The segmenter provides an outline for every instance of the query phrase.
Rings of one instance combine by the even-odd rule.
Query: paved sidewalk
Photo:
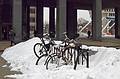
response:
[[[100,46],[111,47],[120,48],[120,39],[110,38],[102,38],[102,40],[100,41],[96,41],[92,39],[85,38],[81,38],[80,41],[81,44],[83,44],[91,46]]]
[[[11,71],[11,68],[8,66],[11,64],[7,63],[7,61],[3,58],[1,56],[3,52],[6,48],[10,47],[10,41],[0,41],[0,79],[14,79],[16,78],[11,78],[7,77],[5,78],[6,75],[10,75],[19,74],[23,74],[21,72],[15,71]]]
[[[4,77],[7,75],[22,74],[21,72],[17,71],[11,71],[11,68],[9,67],[10,65],[10,63],[6,63],[8,62],[3,58],[1,56],[2,52],[0,52],[0,79],[16,79],[14,78]]]
[[[89,45],[96,46],[102,46],[111,47],[120,48],[120,39],[110,38],[104,38],[100,41],[96,41],[91,39],[85,38],[80,38],[80,40],[79,40],[81,44]],[[10,47],[10,41],[0,41],[0,52],[3,52],[5,48],[6,49],[8,47]]]
[[[10,41],[0,41],[0,52],[4,51],[4,49],[7,49],[5,48],[10,47]]]

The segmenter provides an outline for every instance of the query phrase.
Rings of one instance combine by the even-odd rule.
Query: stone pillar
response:
[[[57,0],[57,18],[56,31],[56,39],[59,40],[63,40],[64,38],[65,37],[61,34],[64,32],[66,32],[66,11],[67,5],[66,7],[67,3],[67,0]]]
[[[16,35],[15,36],[15,42],[18,43],[22,41],[24,41],[28,39],[29,39],[29,35],[28,28],[29,30],[27,23],[27,8],[28,10],[27,4],[27,0],[23,1],[25,0],[13,0],[13,29]]]
[[[30,37],[30,6],[27,6],[27,16],[26,14],[27,18],[27,25],[26,23],[27,27],[27,31],[26,29],[27,36],[26,36],[28,40]]]
[[[2,40],[2,26],[0,26],[0,40]]]
[[[15,42],[17,43],[22,41],[22,0],[13,0],[13,29],[16,35],[15,36]]]
[[[37,25],[36,26],[36,31],[35,36],[42,37],[43,35],[43,5],[42,0],[37,0],[37,11],[36,9],[37,14],[36,21]]]
[[[69,3],[67,6],[67,32],[68,36],[70,39],[74,39],[76,34],[77,34],[77,9],[73,7],[75,6],[71,6]]]
[[[29,39],[30,33],[29,34],[30,30],[29,21],[30,17],[29,19],[30,8],[31,7],[27,6],[27,0],[23,1],[25,2],[22,2],[22,40],[24,40],[24,41]]]
[[[92,26],[93,24],[92,29],[92,38],[95,40],[101,40],[102,36],[102,0],[93,0],[93,4],[92,15]]]
[[[50,7],[49,18],[49,31],[50,37],[55,37],[55,8],[54,7]],[[52,33],[52,34],[51,35],[51,33]]]
[[[120,39],[120,8],[115,8],[115,38],[116,38]]]
[[[0,40],[2,40],[2,6],[0,4]]]

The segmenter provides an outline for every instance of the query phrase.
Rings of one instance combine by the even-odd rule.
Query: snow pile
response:
[[[16,75],[11,75],[8,77],[14,77],[18,79],[119,79],[120,77],[120,50],[118,50],[114,48],[99,47],[95,47],[91,46],[92,47],[88,47],[84,45],[83,44],[83,48],[88,48],[96,51],[97,50],[99,52],[94,55],[90,56],[90,68],[86,68],[85,66],[79,65],[78,65],[76,70],[73,70],[73,66],[72,65],[68,65],[62,66],[53,70],[46,70],[44,65],[43,64],[44,59],[40,61],[41,64],[37,66],[36,67],[35,63],[37,59],[38,58],[34,55],[33,48],[34,44],[35,44],[41,41],[40,40],[39,38],[34,38],[24,42],[20,43],[10,48],[7,48],[2,55],[2,57],[6,59],[9,62],[7,63],[11,63],[11,65],[9,65],[13,68],[10,70],[15,70],[20,71],[24,74]]]
[[[9,62],[7,63],[16,64],[16,63],[14,62],[19,62],[17,64],[21,64],[21,62],[23,62],[28,61],[25,59],[27,59],[33,55],[34,55],[33,47],[36,43],[37,42],[41,42],[39,38],[35,38],[31,39],[25,42],[20,43],[12,47],[6,49],[3,54],[2,56]],[[29,62],[31,62],[30,60]]]
[[[92,77],[92,79],[119,79],[120,77],[120,57],[119,59],[120,55],[120,50],[118,50],[111,48],[102,48],[100,52],[98,53],[93,57],[90,57],[94,59],[91,61],[92,66],[93,65],[94,65],[92,69],[93,69],[90,75],[88,75]]]

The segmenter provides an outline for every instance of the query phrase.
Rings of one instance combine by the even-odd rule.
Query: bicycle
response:
[[[54,68],[56,68],[61,65],[66,65],[71,63],[72,57],[72,53],[68,52],[68,50],[69,52],[68,47],[64,47],[62,48],[55,48],[56,52],[49,55],[46,60],[45,62],[46,66],[46,69],[49,69],[47,68],[51,69],[50,66],[52,65],[53,68],[53,64],[57,66],[54,66]],[[62,62],[61,63],[61,61],[62,61]],[[52,63],[52,64],[51,64],[51,63]]]
[[[44,35],[44,37],[42,38],[40,38],[40,39],[42,43],[36,43],[34,46],[34,52],[35,54],[38,58],[36,62],[36,65],[38,65],[38,61],[39,62],[41,58],[46,57],[52,52],[52,48],[54,51],[54,46],[56,45],[53,39],[49,37],[49,34],[48,34]],[[69,39],[66,38],[65,41],[64,41],[60,44],[64,44],[64,43],[66,44],[62,46],[67,46],[67,40]],[[47,38],[48,40],[49,38],[48,42],[49,40],[48,44],[45,44],[44,38],[46,36]],[[36,53],[36,47],[38,47],[38,51]],[[65,35],[64,33],[65,37],[66,37],[66,33]],[[44,66],[46,63],[45,61],[45,63]]]
[[[50,66],[53,65],[55,65],[55,69],[56,68],[59,66],[60,60],[64,61],[64,64],[68,65],[66,64],[72,64],[73,63],[72,58],[73,60],[73,56],[76,56],[75,55],[76,50],[74,46],[76,46],[71,44],[78,43],[76,41],[72,39],[73,40],[66,41],[65,39],[65,44],[66,42],[65,46],[59,46],[59,48],[55,48],[56,50],[56,52],[49,55],[46,60],[45,62],[46,66],[46,69],[49,69],[47,68],[51,69]],[[74,57],[74,61],[75,61],[75,57]],[[67,39],[68,39],[68,38],[67,37]],[[61,48],[62,48],[62,49],[61,50]],[[74,55],[73,54],[74,52]],[[54,61],[55,61],[55,62],[54,63]],[[52,64],[51,63],[52,61]],[[52,67],[53,67],[54,66],[52,66]]]
[[[92,51],[88,49],[83,49],[81,44],[77,43],[73,38],[71,41],[70,39],[70,42],[67,47],[64,47],[61,51],[60,48],[55,48],[57,49],[57,53],[52,53],[54,54],[49,55],[46,61],[46,69],[51,69],[52,66],[52,69],[55,68],[59,67],[60,65],[60,60],[62,60],[66,63],[61,65],[75,64],[74,65],[73,69],[76,70],[77,64],[80,64],[80,60],[79,59],[81,55],[82,59],[82,66],[86,59],[86,67],[89,68],[89,51]],[[70,44],[73,43],[73,45]],[[54,67],[53,66],[54,64]]]
[[[52,46],[56,45],[55,44],[54,40],[50,38],[49,39],[49,34],[47,34],[42,37],[44,38],[40,38],[41,42],[42,43],[36,43],[33,48],[35,54],[38,59],[37,58],[36,65],[38,65],[39,60],[43,57],[49,56],[47,55],[52,52],[50,51],[52,50],[51,47]],[[49,42],[46,44],[44,39],[46,39],[46,35]],[[37,48],[38,48],[38,49],[37,50]]]

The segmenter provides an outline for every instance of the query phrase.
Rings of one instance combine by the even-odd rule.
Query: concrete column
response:
[[[22,0],[13,0],[13,29],[16,34],[15,39],[16,43],[17,43],[22,41]]]
[[[2,40],[2,26],[0,26],[0,40]]]
[[[30,17],[29,19],[30,8],[31,7],[27,6],[27,0],[25,0],[22,4],[22,40],[24,40],[24,41],[29,39],[29,34],[30,36],[29,32],[30,30],[29,21]]]
[[[68,4],[67,7],[67,30],[68,36],[70,39],[74,39],[76,34],[77,34],[77,9],[73,7],[75,6],[71,6],[71,4]]]
[[[120,8],[115,8],[115,38],[119,38],[120,40]]]
[[[57,19],[56,32],[56,39],[59,40],[63,40],[64,38],[65,37],[61,34],[64,32],[66,32],[66,11],[67,5],[66,7],[67,3],[67,0],[57,0]]]
[[[37,23],[36,28],[36,36],[41,37],[43,36],[43,5],[42,0],[37,0],[37,9],[36,13],[37,11],[36,23]]]
[[[2,12],[2,6],[0,4],[0,40],[2,40],[2,14],[1,16]]]
[[[50,37],[55,37],[55,8],[54,7],[50,7],[50,9],[49,16],[50,14],[49,19],[49,29]],[[52,35],[51,33],[52,31]]]
[[[22,41],[24,41],[28,39],[29,37],[28,38],[29,34],[28,30],[29,28],[27,26],[27,7],[28,9],[27,4],[27,0],[23,1],[25,0],[13,0],[13,29],[16,34],[15,38],[15,42],[18,43]]]
[[[93,22],[92,31],[92,36],[94,40],[101,40],[102,36],[102,31],[101,33],[102,29],[102,0],[93,0],[93,4],[92,17],[92,24]]]
[[[26,36],[28,40],[30,37],[30,6],[27,6],[27,16],[26,14],[27,18],[27,28],[26,33],[27,31],[27,36]]]

